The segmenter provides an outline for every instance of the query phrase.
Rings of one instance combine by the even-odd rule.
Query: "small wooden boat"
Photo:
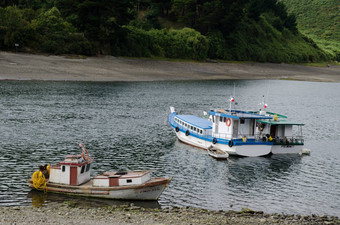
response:
[[[212,158],[224,160],[228,159],[229,155],[228,153],[224,152],[221,150],[217,148],[215,148],[212,146],[211,145],[208,149],[208,152],[209,156],[214,157]]]
[[[82,155],[70,155],[66,156],[65,160],[55,165],[47,166],[40,166],[40,170],[36,171],[28,182],[30,188],[42,191],[69,194],[92,197],[115,199],[138,200],[157,200],[171,180],[173,178],[151,178],[151,171],[144,171],[140,170],[121,172],[105,172],[90,179],[91,168],[95,158],[90,158],[87,151],[84,147]]]

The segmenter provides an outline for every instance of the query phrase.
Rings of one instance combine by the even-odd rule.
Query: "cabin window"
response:
[[[202,134],[202,130],[200,130],[200,134]]]
[[[190,129],[193,130],[193,126],[190,126]]]
[[[196,131],[196,127],[194,127],[193,130]]]
[[[223,122],[226,122],[226,117],[224,117]]]
[[[244,124],[245,123],[245,119],[240,118],[240,124]]]
[[[90,169],[90,164],[87,164],[86,168],[86,172],[88,172]]]
[[[220,118],[220,122],[223,122],[223,118],[221,116]]]
[[[65,172],[65,166],[62,166],[62,172]]]
[[[215,116],[212,117],[213,123],[215,123]]]
[[[132,179],[127,179],[126,182],[128,183],[132,183]]]
[[[84,173],[85,169],[85,165],[83,165],[81,169],[81,174]]]

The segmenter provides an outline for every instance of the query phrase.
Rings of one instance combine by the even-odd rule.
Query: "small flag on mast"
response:
[[[230,100],[230,102],[235,102],[235,100],[233,96],[232,96]]]
[[[264,108],[267,108],[269,106],[266,104],[264,104]]]

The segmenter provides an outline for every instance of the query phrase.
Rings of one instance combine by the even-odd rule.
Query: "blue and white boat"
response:
[[[168,121],[173,128],[179,140],[187,144],[201,148],[206,149],[212,146],[225,152],[231,155],[255,157],[258,156],[264,156],[271,153],[273,142],[265,136],[265,134],[259,131],[257,120],[268,120],[273,118],[272,116],[262,115],[251,112],[230,109],[228,110],[221,109],[209,110],[209,118],[204,118],[192,115],[185,115],[177,114],[174,108],[170,107],[171,112],[168,117]]]

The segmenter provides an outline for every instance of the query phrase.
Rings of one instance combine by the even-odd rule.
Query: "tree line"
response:
[[[159,57],[203,60],[207,58],[229,60],[247,60],[267,62],[299,62],[328,60],[329,56],[324,52],[310,39],[304,36],[297,30],[295,16],[287,14],[286,7],[281,1],[271,0],[123,0],[0,0],[0,50],[17,50],[29,52],[39,52],[55,54],[73,54],[90,55],[107,54],[117,56],[148,57]]]

